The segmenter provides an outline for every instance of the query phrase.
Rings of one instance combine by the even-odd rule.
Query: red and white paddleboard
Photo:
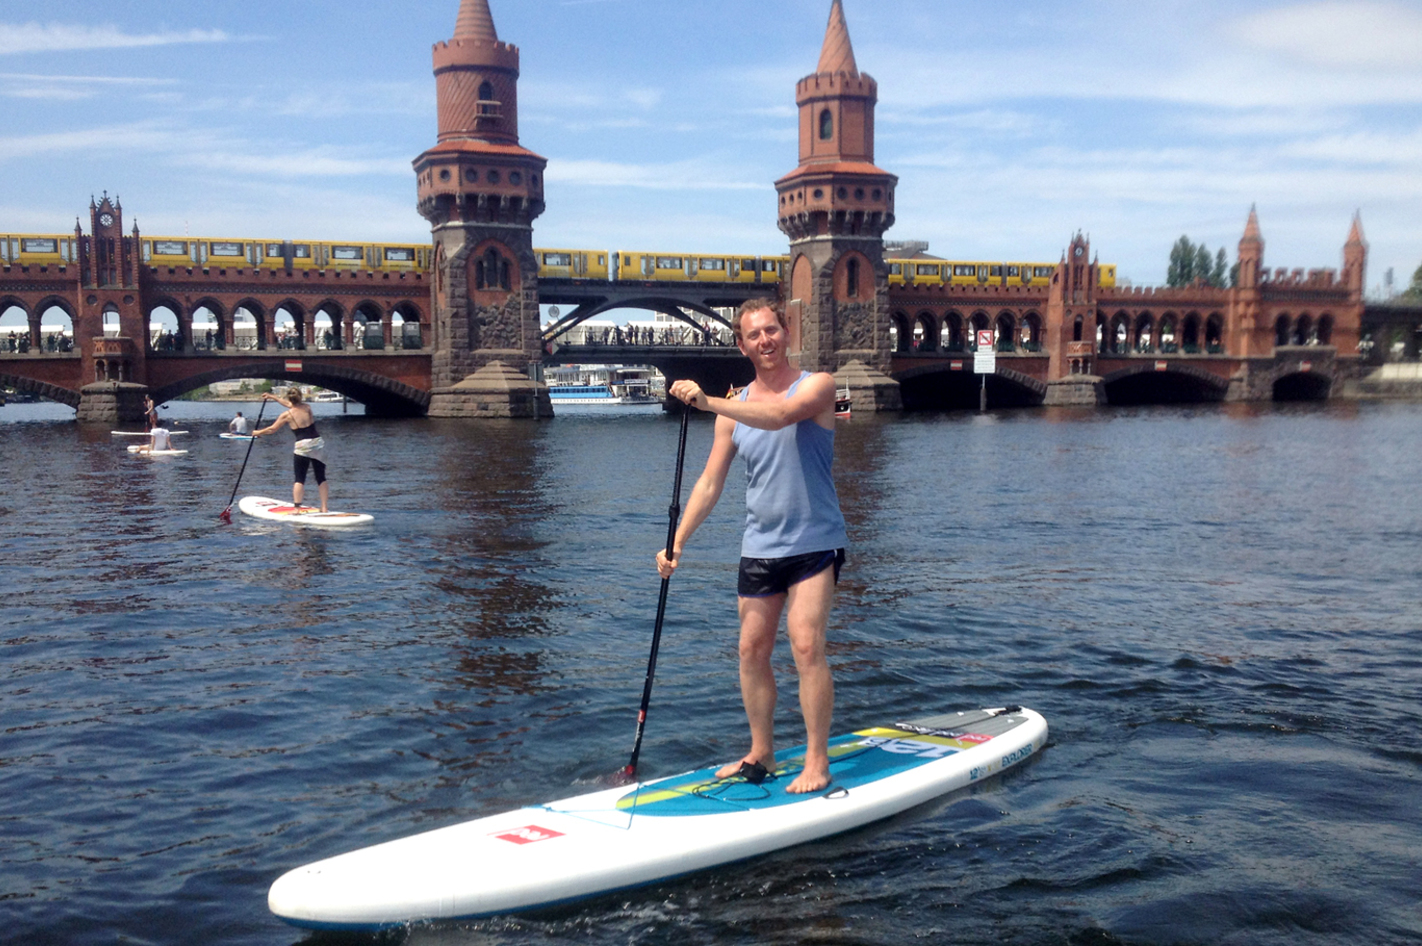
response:
[[[244,514],[258,518],[291,523],[299,525],[327,528],[343,528],[368,524],[374,522],[374,517],[368,514],[345,512],[321,512],[318,507],[303,505],[297,508],[288,502],[262,497],[249,496],[242,498],[238,504],[239,510]]]

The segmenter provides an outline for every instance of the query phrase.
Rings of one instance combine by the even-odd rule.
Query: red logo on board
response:
[[[562,833],[534,825],[530,825],[497,832],[492,836],[520,845],[528,844],[563,836]]]
[[[972,733],[965,733],[955,737],[958,741],[979,744],[990,741],[993,737],[985,735]]]

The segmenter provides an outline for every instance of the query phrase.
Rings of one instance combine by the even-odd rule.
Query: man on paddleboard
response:
[[[657,552],[657,568],[668,579],[679,565],[685,544],[718,502],[733,458],[739,453],[747,460],[747,514],[738,584],[741,689],[751,732],[751,748],[742,758],[717,772],[723,778],[740,773],[757,782],[776,767],[772,721],[777,693],[770,660],[783,613],[800,683],[800,702],[808,736],[804,768],[786,789],[796,794],[823,790],[830,783],[827,748],[833,705],[833,684],[825,653],[826,629],[848,538],[832,478],[836,386],[832,374],[801,372],[789,363],[788,326],[778,303],[767,298],[746,301],[731,324],[738,349],[754,363],[756,378],[736,399],[710,399],[694,381],[676,381],[668,393],[697,409],[717,414],[713,444],[706,467],[693,489],[671,551]]]
[[[154,426],[149,432],[149,443],[139,452],[151,454],[156,451],[170,451],[172,447],[169,430],[161,426]]]
[[[250,431],[250,423],[239,410],[233,419],[229,423],[229,433],[240,435],[247,435]]]
[[[311,408],[305,404],[300,390],[293,386],[287,390],[285,398],[263,392],[262,401],[275,401],[287,409],[268,427],[254,432],[253,436],[258,438],[276,432],[284,426],[289,426],[295,437],[293,464],[294,468],[293,505],[300,508],[304,494],[304,486],[308,471],[314,470],[322,514],[328,512],[328,486],[326,476],[325,445],[316,428]]]

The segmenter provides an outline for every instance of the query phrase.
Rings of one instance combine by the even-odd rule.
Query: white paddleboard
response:
[[[247,441],[251,441],[256,438],[249,434],[238,434],[229,432],[225,432],[218,435],[221,439]]]
[[[148,437],[150,433],[142,431],[126,431],[112,430],[110,435],[122,437]],[[169,431],[170,436],[174,436],[185,435],[189,433],[188,431],[178,430]]]
[[[172,449],[166,450],[149,450],[145,445],[131,445],[126,449],[130,453],[158,457],[167,457],[187,455],[189,451],[185,450]]]
[[[261,497],[248,496],[241,499],[238,504],[239,510],[244,514],[258,518],[324,528],[343,528],[368,524],[374,522],[374,517],[367,514],[344,512],[320,512],[319,507],[305,506],[295,507],[289,502]]]
[[[772,778],[756,785],[739,776],[718,780],[713,768],[518,809],[370,847],[300,867],[281,876],[269,890],[269,910],[300,928],[373,931],[424,920],[468,919],[542,907],[655,882],[838,834],[891,816],[1004,771],[1043,749],[1047,738],[1047,721],[1032,709],[1011,708],[942,715],[862,730],[830,740],[832,784],[825,792],[792,796],[784,790],[801,768],[802,755],[781,763]]]

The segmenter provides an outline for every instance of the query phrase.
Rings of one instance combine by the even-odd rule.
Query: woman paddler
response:
[[[293,505],[300,508],[304,494],[304,486],[308,471],[313,466],[318,489],[321,513],[327,512],[328,495],[324,443],[316,428],[312,411],[305,403],[299,389],[293,387],[288,389],[284,397],[266,393],[262,395],[262,401],[275,401],[287,409],[268,427],[254,432],[253,437],[261,437],[276,432],[284,426],[290,427],[295,436],[294,459]]]

